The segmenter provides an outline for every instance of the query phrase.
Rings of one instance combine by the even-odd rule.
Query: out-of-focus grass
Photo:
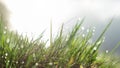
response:
[[[0,21],[0,67],[3,68],[119,68],[120,61],[119,58],[112,55],[114,51],[117,48],[113,49],[110,53],[105,53],[99,54],[98,51],[99,48],[102,44],[104,40],[103,36],[106,31],[112,22],[112,19],[110,22],[103,31],[100,36],[96,41],[91,43],[89,42],[91,39],[93,35],[93,28],[91,28],[86,32],[88,33],[84,34],[84,31],[81,26],[84,20],[84,18],[82,21],[78,21],[78,23],[72,28],[71,32],[67,34],[62,34],[64,33],[63,31],[64,27],[63,24],[59,32],[55,38],[53,39],[51,36],[51,42],[49,47],[46,47],[46,43],[48,42],[42,40],[43,35],[41,32],[41,34],[37,39],[33,40],[34,39],[29,40],[27,36],[25,37],[22,36],[24,35],[19,35],[16,33],[10,31],[4,26],[4,22]],[[119,44],[116,46],[117,47]]]

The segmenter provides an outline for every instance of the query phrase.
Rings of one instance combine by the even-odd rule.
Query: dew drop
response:
[[[5,28],[6,29],[7,29],[6,25]]]
[[[110,51],[106,50],[106,54],[107,53]]]
[[[8,53],[5,53],[5,56],[8,56]]]
[[[9,43],[10,41],[10,39],[7,39],[6,42]]]
[[[51,61],[49,64],[50,66],[54,64],[52,63]]]
[[[21,49],[22,48],[25,46],[21,45]]]
[[[105,40],[102,40],[102,42],[105,42]]]
[[[95,32],[95,29],[93,29],[93,32]]]
[[[78,18],[79,21],[81,21],[81,18]]]
[[[82,27],[80,28],[83,30],[86,28]]]
[[[4,56],[1,57],[4,58]]]
[[[18,64],[18,61],[16,61],[16,64]]]
[[[85,34],[82,34],[82,37],[85,37]]]
[[[101,44],[101,41],[99,41],[98,40],[97,45]]]
[[[37,66],[40,64],[36,63],[34,64]]]
[[[24,61],[22,61],[22,64],[24,64]]]
[[[93,50],[97,50],[97,47],[94,47]]]
[[[4,31],[4,34],[6,34],[6,31]]]
[[[6,55],[5,58],[6,59],[7,59]]]
[[[10,61],[11,60],[8,60],[8,64]]]

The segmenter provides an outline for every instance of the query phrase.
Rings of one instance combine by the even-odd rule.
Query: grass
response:
[[[81,26],[83,24],[84,18],[82,21],[78,21],[78,23],[72,28],[71,32],[67,33],[68,34],[63,34],[64,25],[62,25],[60,30],[54,39],[53,37],[52,39],[52,28],[51,31],[50,44],[47,48],[46,46],[47,41],[42,40],[43,34],[42,32],[38,38],[34,40],[33,39],[29,40],[27,36],[23,37],[23,35],[20,35],[16,33],[12,32],[5,28],[4,23],[5,22],[0,21],[0,67],[3,68],[119,68],[120,64],[120,58],[112,55],[120,43],[118,43],[112,51],[108,53],[106,52],[101,54],[100,55],[98,51],[104,40],[104,37],[103,37],[105,33],[111,24],[112,23],[112,19],[110,22],[105,28],[101,34],[96,41],[91,43],[89,42],[91,39],[93,35],[93,28],[89,28],[89,30],[84,36],[84,31]]]

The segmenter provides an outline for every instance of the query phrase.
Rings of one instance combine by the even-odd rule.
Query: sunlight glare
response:
[[[12,23],[12,29],[17,31],[17,32],[21,34],[21,33],[24,34],[24,33],[28,35],[28,36],[32,36],[30,35],[33,34],[37,35],[41,33],[42,31],[47,30],[45,31],[46,33],[44,34],[48,36],[46,36],[48,39],[49,35],[50,21],[52,18],[53,27],[52,25],[53,30],[52,30],[54,34],[58,29],[58,26],[62,25],[60,24],[66,21],[64,20],[67,20],[68,17],[69,19],[70,13],[66,13],[70,10],[68,9],[69,10],[65,9],[69,7],[65,4],[64,3],[62,7],[61,3],[65,1],[48,0],[41,0],[43,1],[39,0],[5,0],[5,4],[6,4],[11,13],[10,20],[11,25]],[[67,11],[62,11],[62,10],[66,10]]]

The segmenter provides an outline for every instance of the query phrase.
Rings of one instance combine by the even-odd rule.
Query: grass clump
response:
[[[71,32],[67,34],[63,34],[63,24],[61,28],[61,29],[54,39],[51,36],[51,41],[50,46],[46,47],[46,45],[47,41],[44,41],[42,40],[43,34],[40,35],[39,38],[38,38],[34,40],[33,39],[29,40],[27,36],[25,37],[22,36],[24,35],[19,35],[16,33],[12,32],[7,29],[4,29],[4,24],[1,20],[0,25],[0,67],[3,68],[119,68],[117,67],[120,63],[119,59],[118,57],[112,58],[114,57],[110,54],[112,53],[107,54],[105,53],[99,54],[98,51],[99,48],[102,44],[104,39],[103,36],[106,31],[112,22],[112,19],[110,22],[103,31],[100,36],[96,41],[91,43],[89,42],[91,39],[93,35],[93,28],[90,28],[88,32],[84,35],[84,33],[81,27],[82,24],[84,20],[80,21],[82,22],[79,21],[73,28]],[[112,50],[111,52],[113,52]]]

